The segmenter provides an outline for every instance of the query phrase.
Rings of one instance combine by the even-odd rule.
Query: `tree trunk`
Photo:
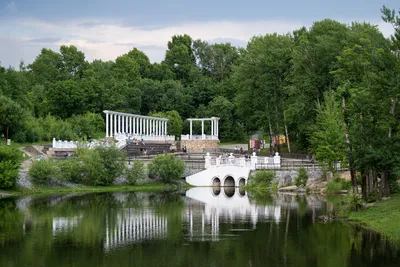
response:
[[[367,200],[367,177],[364,171],[361,173],[362,181],[362,185],[361,183],[362,191],[362,198],[365,200]]]
[[[284,118],[284,123],[286,138],[287,148],[288,146],[288,152],[291,153],[290,143],[289,141],[289,137],[288,133],[286,120],[285,111],[283,112]]]
[[[270,151],[272,154],[273,148],[273,140],[272,136],[273,138],[272,126],[270,122],[270,119],[269,121],[269,127],[270,143]]]
[[[352,153],[352,149],[349,136],[348,129],[348,124],[345,117],[346,107],[346,100],[344,96],[342,94],[342,110],[344,118],[343,123],[344,121],[345,136],[347,148],[347,152],[349,164],[350,173],[351,177],[352,189],[353,193],[358,193],[358,188],[356,178],[356,174],[353,166]]]

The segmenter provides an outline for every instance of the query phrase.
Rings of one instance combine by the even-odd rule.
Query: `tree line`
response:
[[[188,35],[176,35],[169,41],[164,61],[152,64],[146,54],[135,48],[113,61],[87,61],[84,54],[74,46],[61,46],[58,52],[44,48],[33,62],[26,66],[22,61],[18,69],[0,67],[0,129],[3,134],[8,127],[10,136],[19,141],[35,141],[61,137],[68,138],[80,137],[103,128],[104,124],[102,110],[108,110],[144,114],[173,114],[175,126],[172,134],[178,135],[189,128],[185,118],[220,116],[220,140],[245,141],[249,134],[260,130],[268,136],[286,135],[289,149],[294,148],[313,153],[318,161],[331,165],[339,161],[350,167],[354,191],[358,182],[362,186],[365,199],[370,195],[387,196],[394,187],[400,157],[398,96],[400,91],[400,20],[398,13],[384,6],[381,10],[383,20],[393,26],[394,34],[386,39],[376,26],[365,22],[354,22],[348,25],[329,19],[315,22],[309,29],[305,27],[286,34],[268,34],[252,37],[245,48],[234,47],[229,43],[209,43],[202,40],[194,40]],[[98,126],[84,130],[89,121]],[[201,125],[194,124],[195,130],[200,131]]]

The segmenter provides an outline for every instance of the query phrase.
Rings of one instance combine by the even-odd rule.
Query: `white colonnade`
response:
[[[167,136],[167,125],[168,119],[155,117],[132,114],[105,110],[106,111],[102,111],[106,114],[106,137],[113,137],[117,134],[121,134],[142,137],[151,136],[155,136],[162,137]]]
[[[209,118],[188,118],[187,120],[189,121],[190,125],[190,135],[185,138],[184,136],[183,139],[190,139],[188,140],[197,139],[205,139],[218,140],[219,130],[219,119],[221,118],[216,117],[213,117]],[[193,121],[201,121],[202,125],[201,130],[202,128],[201,136],[195,135],[193,135]],[[210,121],[211,123],[211,135],[207,135],[205,134],[204,125],[205,121]]]

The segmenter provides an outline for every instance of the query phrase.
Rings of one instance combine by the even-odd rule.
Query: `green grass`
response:
[[[390,199],[375,204],[375,205],[363,210],[356,212],[352,212],[348,215],[350,219],[359,221],[367,227],[377,231],[393,239],[400,240],[400,194],[392,195]]]

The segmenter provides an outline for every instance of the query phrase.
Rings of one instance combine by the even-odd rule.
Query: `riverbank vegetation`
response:
[[[373,205],[365,209],[363,209],[357,212],[350,212],[349,217],[350,219],[358,221],[362,223],[367,227],[371,228],[394,239],[400,240],[400,194],[395,194],[390,197],[392,198],[380,202]]]
[[[257,193],[266,193],[277,190],[277,184],[273,182],[275,178],[275,174],[273,171],[259,170],[261,171],[256,171],[254,175],[249,178],[249,182],[244,188],[249,191],[256,194]]]
[[[317,161],[333,169],[337,161],[351,170],[352,186],[354,193],[361,184],[363,199],[387,197],[393,191],[399,176],[400,154],[400,110],[397,105],[400,92],[400,16],[393,10],[383,7],[381,11],[383,20],[394,27],[395,34],[387,39],[376,26],[365,22],[356,22],[345,24],[330,19],[314,22],[310,28],[303,27],[288,34],[267,34],[251,38],[245,48],[234,47],[229,43],[208,43],[202,40],[193,40],[188,34],[171,37],[163,62],[153,64],[144,53],[136,48],[112,61],[86,61],[84,53],[74,46],[61,46],[58,52],[44,48],[31,64],[25,65],[22,61],[18,69],[0,67],[0,130],[3,135],[19,142],[58,139],[82,139],[104,128],[104,109],[147,115],[151,114],[174,117],[169,122],[170,134],[179,135],[184,131],[188,132],[189,125],[185,118],[220,116],[219,138],[224,141],[242,141],[256,131],[261,131],[273,143],[274,137],[285,135],[289,151],[289,139],[299,150],[313,153]],[[194,122],[194,132],[200,132],[202,124]],[[205,131],[210,131],[209,125],[205,125]],[[362,177],[357,181],[357,172]],[[281,150],[279,145],[273,149]]]
[[[97,147],[93,149],[78,149],[76,158],[70,158],[63,160],[56,161],[45,159],[34,161],[28,173],[35,186],[42,188],[47,186],[58,187],[71,187],[76,188],[76,185],[95,186],[112,186],[117,179],[123,179],[123,186],[127,185],[134,186],[140,181],[146,180],[150,177],[165,184],[169,184],[174,183],[182,178],[185,166],[183,160],[172,155],[157,155],[148,165],[147,171],[142,161],[134,161],[131,166],[126,164],[126,155],[117,148],[113,147]]]
[[[0,189],[7,189],[14,188],[19,175],[20,167],[23,158],[22,156],[22,152],[16,148],[12,146],[0,146]]]

